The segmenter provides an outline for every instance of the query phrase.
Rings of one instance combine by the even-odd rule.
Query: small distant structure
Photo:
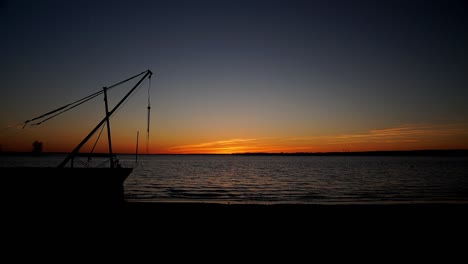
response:
[[[32,153],[35,154],[40,154],[42,152],[43,148],[43,143],[37,140],[35,140],[32,144]]]

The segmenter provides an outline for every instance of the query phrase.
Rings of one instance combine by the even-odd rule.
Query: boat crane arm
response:
[[[108,117],[112,115],[134,91],[143,81],[146,77],[150,78],[153,73],[149,70],[146,71],[141,73],[135,76],[118,83],[110,87],[109,88],[113,87],[134,78],[139,75],[144,74],[144,75],[135,85],[115,106],[112,110],[108,112],[108,115],[102,119],[90,133],[78,144],[75,148],[58,166],[59,168],[63,168],[79,151],[84,144],[88,141],[101,126],[107,121]]]
[[[104,93],[104,92],[105,91],[101,90],[76,101],[65,105],[41,115],[28,120],[24,121],[23,130],[31,121],[41,120],[34,123],[30,126],[39,125],[55,117],[76,107],[100,95]],[[146,72],[142,72],[127,79],[112,85],[112,86],[107,87],[107,91],[119,85],[135,78],[145,73]]]

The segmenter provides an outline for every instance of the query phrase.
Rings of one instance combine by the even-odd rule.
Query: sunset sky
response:
[[[316,1],[274,0],[188,1],[115,1],[9,1],[1,0],[0,5],[0,90],[0,143],[2,151],[31,151],[34,139],[43,142],[45,151],[71,151],[105,115],[102,97],[55,118],[39,126],[22,128],[22,122],[81,98],[148,69],[154,73],[151,82],[151,131],[148,153],[313,152],[430,149],[468,149],[468,1],[433,1],[330,0]],[[145,154],[148,83],[146,79],[139,89],[111,120],[114,150],[121,153],[135,153],[136,133],[140,131],[140,152]],[[137,82],[134,81],[109,92],[111,107]],[[97,146],[98,153],[106,151],[106,138],[104,132]],[[90,150],[97,137],[93,137],[82,151]]]

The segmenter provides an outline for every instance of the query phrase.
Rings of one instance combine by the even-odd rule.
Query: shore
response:
[[[126,201],[115,203],[97,203],[87,200],[81,202],[77,200],[55,200],[54,203],[20,200],[3,203],[3,209],[18,212],[38,212],[42,211],[67,213],[74,212],[86,214],[87,212],[104,214],[108,213],[117,214],[156,216],[169,218],[173,216],[184,214],[196,216],[217,214],[218,215],[229,215],[257,217],[287,215],[291,217],[319,218],[337,214],[344,216],[359,216],[372,215],[381,217],[412,216],[418,217],[425,216],[437,216],[442,215],[463,217],[468,210],[468,202],[392,202],[370,203],[276,203],[269,204],[265,203],[226,203],[193,201],[158,202]]]
[[[303,212],[313,210],[363,210],[396,210],[400,211],[413,210],[419,210],[423,211],[434,210],[460,210],[468,208],[468,202],[393,202],[371,203],[283,203],[273,204],[261,203],[228,203],[194,202],[142,202],[128,201],[123,204],[122,209],[127,210],[144,211],[149,212],[155,210],[215,210],[238,211],[254,211],[259,213],[281,211],[288,211]]]
[[[255,233],[294,235],[308,234],[312,236],[319,234],[325,235],[329,232],[334,233],[349,233],[359,236],[362,231],[389,236],[397,234],[413,234],[419,236],[425,236],[429,234],[436,234],[447,235],[451,233],[455,234],[467,229],[468,217],[468,204],[449,203],[361,204],[244,204],[191,203],[159,203],[129,202],[123,208],[123,219],[127,218],[131,222],[150,231],[155,225],[169,227],[176,226],[178,230],[189,232],[196,230],[216,230],[236,236],[249,230]]]
[[[235,218],[266,219],[273,221],[317,221],[341,218],[345,218],[349,220],[378,220],[387,221],[391,219],[398,221],[408,221],[422,219],[429,221],[432,219],[448,218],[455,219],[464,219],[468,208],[468,203],[394,203],[360,204],[355,203],[349,204],[239,204],[217,203],[187,202],[126,202],[120,210],[124,215],[143,216],[151,217],[155,216],[159,219],[169,219],[184,216],[201,219],[205,218],[210,220],[213,215],[227,219]]]
[[[75,236],[86,235],[107,234],[134,237],[136,241],[142,241],[142,237],[153,239],[175,241],[179,239],[203,240],[206,238],[212,243],[217,240],[221,243],[227,239],[248,239],[251,244],[258,240],[267,243],[294,241],[300,237],[305,241],[314,240],[323,240],[336,242],[335,238],[348,239],[352,245],[354,238],[366,237],[368,241],[389,241],[393,239],[410,244],[411,239],[432,241],[436,236],[450,240],[454,235],[463,236],[468,233],[467,229],[468,218],[467,213],[468,203],[394,203],[368,204],[240,204],[189,202],[131,202],[115,207],[73,207],[65,203],[58,207],[28,206],[14,206],[5,211],[3,218],[5,226],[14,227],[12,235],[17,236],[18,232],[29,237],[33,234],[38,237],[48,235],[52,232],[57,234],[71,234]],[[404,237],[410,241],[402,241]]]

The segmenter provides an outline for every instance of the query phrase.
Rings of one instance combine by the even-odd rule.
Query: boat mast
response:
[[[92,136],[106,121],[122,104],[130,95],[142,82],[146,77],[151,77],[152,73],[149,69],[145,72],[147,73],[143,72],[138,75],[145,73],[144,75],[137,83],[121,100],[98,124],[97,125],[77,146],[58,166],[59,168],[63,168],[79,151],[81,148]],[[119,84],[122,83],[121,81]],[[128,80],[131,78],[127,79]]]
[[[110,130],[110,126],[109,117],[110,119],[108,108],[107,91],[107,87],[104,87],[103,89],[104,93],[104,97],[106,116],[106,122],[108,138],[109,155],[110,163],[110,168],[114,168],[114,162],[112,149],[111,134]]]

